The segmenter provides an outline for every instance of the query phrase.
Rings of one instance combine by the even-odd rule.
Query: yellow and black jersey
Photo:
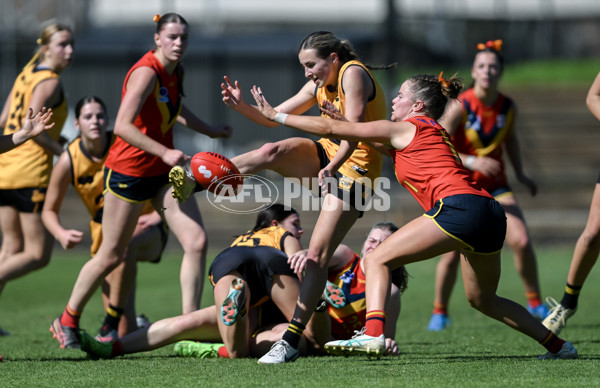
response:
[[[91,251],[92,257],[96,253],[102,240],[102,225],[101,227],[103,209],[104,167],[109,148],[113,144],[115,137],[112,132],[107,132],[108,139],[107,146],[104,152],[102,160],[93,160],[90,156],[88,152],[84,147],[80,137],[77,138],[66,148],[71,162],[71,180],[74,187],[79,196],[85,205],[91,217],[90,224],[90,230],[92,241]],[[141,214],[146,214],[150,213],[154,210],[150,202],[147,202]]]
[[[104,163],[110,147],[114,140],[114,134],[111,132],[106,134],[109,138],[106,149],[101,160],[93,160],[86,149],[84,147],[80,137],[71,142],[67,148],[68,155],[71,163],[71,181],[73,186],[86,207],[91,217],[90,224],[90,229],[92,240],[91,252],[92,256],[96,253],[102,240],[101,222],[103,205],[103,191]]]
[[[35,187],[44,188],[48,186],[49,179],[53,164],[53,155],[34,141],[28,141],[12,150],[0,155],[0,189],[15,189]],[[60,77],[57,73],[49,69],[32,66],[27,66],[18,76],[13,86],[9,114],[4,131],[5,135],[13,134],[21,129],[30,105],[33,92],[37,85],[49,79],[54,79]],[[60,103],[52,108],[53,114],[54,127],[47,132],[53,139],[58,140],[63,126],[68,114],[67,100],[63,96]]]
[[[266,227],[255,232],[251,231],[237,237],[231,245],[231,247],[238,246],[254,247],[261,246],[268,246],[284,251],[284,240],[287,236],[291,236],[291,233],[279,226]]]
[[[84,147],[80,137],[76,139],[68,146],[67,150],[71,163],[71,179],[73,186],[85,205],[91,217],[97,222],[101,222],[101,210],[103,206],[103,192],[104,164],[109,149],[115,138],[112,132],[106,134],[109,139],[106,149],[101,160],[93,160]]]
[[[335,90],[330,90],[326,87],[321,87],[316,90],[316,97],[320,107],[324,101],[331,101],[341,113],[345,116],[345,93],[342,86],[342,82],[345,71],[352,66],[358,66],[364,69],[370,77],[374,85],[375,93],[367,103],[364,122],[386,119],[387,114],[385,97],[382,89],[373,76],[362,62],[354,60],[346,62],[346,63],[340,68],[337,87]],[[339,169],[340,173],[347,177],[355,179],[362,177],[366,177],[372,180],[380,176],[382,164],[382,155],[366,143],[359,142],[357,147],[353,153]],[[330,161],[339,148],[340,141],[335,139],[327,139],[323,138],[319,140],[327,154]]]

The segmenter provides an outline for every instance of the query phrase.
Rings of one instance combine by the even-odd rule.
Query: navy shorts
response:
[[[155,227],[159,228],[161,241],[161,249],[157,256],[149,261],[151,263],[158,263],[160,262],[165,248],[168,241],[169,230],[170,230],[167,224],[167,223],[162,220],[157,224],[156,223]]]
[[[493,190],[488,190],[489,194],[493,196],[494,198],[498,198],[507,195],[513,195],[512,190],[510,187],[506,186],[500,186],[502,187],[498,187]]]
[[[334,177],[338,187],[333,187],[328,191],[334,196],[347,203],[354,208],[356,208],[357,200],[361,201],[362,208],[366,207],[372,196],[372,189],[356,181],[352,178],[346,176],[336,171]],[[314,143],[316,147],[320,163],[320,169],[322,169],[328,165],[330,161],[325,150],[321,144],[315,141]],[[360,210],[359,219],[363,216],[364,212]],[[321,191],[319,189],[319,195],[321,195]]]
[[[436,202],[433,208],[426,212],[425,216],[431,218],[447,235],[465,244],[463,249],[477,253],[488,254],[499,252],[502,248],[506,233],[506,215],[501,205],[495,199],[471,194],[461,194],[444,198]]]
[[[119,173],[105,167],[104,174],[105,179],[104,186],[105,192],[109,191],[117,197],[129,202],[142,202],[154,198],[161,188],[169,184],[168,173],[162,175],[151,177],[134,177]]]
[[[23,188],[21,189],[10,189],[0,190],[0,206],[14,206],[19,212],[26,213],[40,213],[43,207],[46,195],[47,188]]]
[[[209,269],[209,278],[213,286],[217,283],[219,279],[233,271],[238,272],[244,279],[247,283],[251,293],[250,306],[253,307],[271,298],[272,280],[273,275],[285,275],[296,277],[296,275],[287,263],[288,257],[284,252],[275,248],[266,246],[249,247],[243,246],[235,246],[226,249],[219,254],[212,263]]]

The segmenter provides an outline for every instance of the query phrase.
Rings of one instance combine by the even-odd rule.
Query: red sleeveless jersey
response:
[[[497,188],[508,186],[503,158],[503,144],[508,133],[513,130],[515,115],[515,107],[513,101],[501,93],[491,106],[484,105],[475,94],[472,88],[459,95],[463,105],[463,115],[453,139],[457,151],[465,154],[490,157],[498,161],[502,167],[500,173],[494,176],[486,176],[477,171],[471,172],[473,179],[479,183],[485,190],[492,191]]]
[[[423,116],[414,117],[404,120],[417,126],[413,140],[403,150],[391,149],[390,153],[394,161],[396,176],[398,180],[415,198],[425,210],[431,209],[438,200],[452,195],[463,194],[473,194],[488,197],[492,197],[470,178],[469,172],[463,167],[446,131],[433,119]]]
[[[175,70],[172,75],[167,72],[151,50],[147,53],[129,70],[124,82],[122,92],[122,99],[126,92],[126,86],[132,72],[141,67],[151,67],[156,74],[156,81],[154,89],[143,104],[138,115],[135,119],[133,124],[144,134],[169,148],[174,148],[172,128],[181,110],[183,71]],[[170,166],[166,165],[160,158],[136,147],[126,142],[118,136],[109,152],[105,165],[116,172],[130,176],[139,177],[151,177],[168,173]]]
[[[337,309],[329,306],[328,310],[331,320],[331,330],[333,337],[341,339],[350,337],[365,325],[366,317],[365,275],[360,267],[360,257],[355,253],[353,259],[342,268],[328,273],[328,280],[337,285],[343,290],[346,297],[347,303],[344,307]]]

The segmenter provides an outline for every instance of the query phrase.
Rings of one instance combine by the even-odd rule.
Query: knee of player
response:
[[[248,349],[247,347],[227,346],[226,345],[228,353],[230,359],[233,359],[246,358],[249,356]]]
[[[208,243],[206,235],[203,230],[202,233],[196,233],[188,238],[180,240],[181,245],[185,253],[203,255],[206,253]]]
[[[96,262],[96,265],[102,268],[103,272],[107,272],[111,271],[115,268],[122,262],[124,261],[125,255],[116,253],[115,252],[103,253],[100,250],[90,261]]]
[[[513,250],[518,252],[520,251],[533,250],[529,235],[526,231],[512,236],[506,240],[508,244]]]
[[[371,269],[376,268],[386,267],[390,271],[395,268],[390,268],[390,263],[387,263],[388,259],[373,252],[372,252],[365,255],[363,259],[364,263],[365,273]]]
[[[46,253],[41,253],[43,254],[35,254],[31,256],[31,260],[30,261],[32,264],[33,269],[40,269],[48,265],[50,261],[50,254]]]
[[[475,293],[472,295],[467,294],[467,300],[470,306],[483,313],[487,311],[493,302],[491,297],[486,297],[480,293]]]
[[[600,245],[600,228],[589,228],[587,227],[581,235],[580,239],[586,246],[591,247],[596,247]]]
[[[277,143],[266,143],[257,150],[257,152],[260,156],[263,161],[267,162],[271,162],[277,159],[281,151],[281,146]]]

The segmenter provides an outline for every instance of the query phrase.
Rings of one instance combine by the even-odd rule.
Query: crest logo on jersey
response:
[[[159,96],[158,100],[159,102],[168,103],[169,101],[168,90],[165,86],[159,88]]]
[[[502,114],[499,114],[497,117],[496,124],[497,128],[504,128],[506,125],[506,115]]]

